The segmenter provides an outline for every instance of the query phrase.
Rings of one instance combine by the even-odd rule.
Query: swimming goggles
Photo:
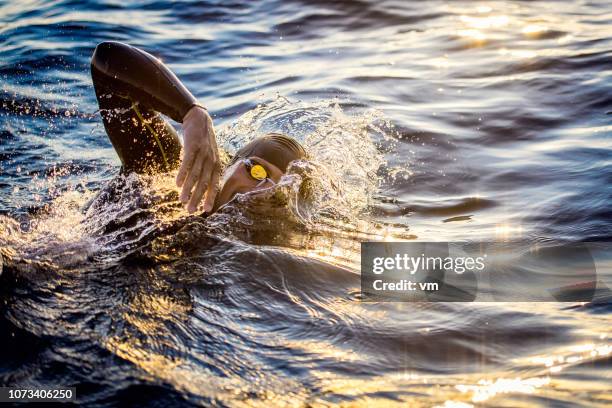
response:
[[[246,169],[252,178],[258,181],[264,181],[268,178],[268,174],[266,170],[262,165],[255,163],[250,159],[245,159],[243,160]]]

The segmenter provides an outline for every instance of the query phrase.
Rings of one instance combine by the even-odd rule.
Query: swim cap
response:
[[[232,164],[240,159],[255,156],[259,157],[269,162],[285,172],[290,162],[301,159],[306,157],[306,150],[294,139],[281,133],[270,133],[257,138],[241,148],[237,152],[230,164]]]

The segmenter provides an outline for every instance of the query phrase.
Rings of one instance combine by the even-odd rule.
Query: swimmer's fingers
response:
[[[209,204],[208,198],[214,201],[214,196],[220,172],[220,165],[218,155],[215,149],[206,157],[198,183],[191,197],[188,207],[188,212],[193,212],[197,210],[199,204],[204,196],[207,192],[207,200],[204,206],[204,211],[209,212],[212,208],[213,201]]]
[[[217,162],[213,169],[213,173],[211,179],[206,195],[204,206],[204,211],[210,213],[213,207],[216,196],[219,190],[219,180],[221,172],[221,167],[218,161]]]
[[[214,167],[218,161],[218,156],[215,133],[212,119],[205,109],[194,105],[183,118],[185,157],[177,175],[177,184],[182,186],[180,200],[184,203],[188,203],[187,208],[189,212],[194,212],[211,182]]]
[[[176,179],[176,183],[178,187],[182,186],[189,172],[193,165],[194,160],[196,157],[196,151],[192,149],[185,148],[185,152],[184,157],[181,163]]]
[[[201,172],[196,186],[192,194],[187,207],[188,212],[192,213],[196,211],[201,200],[205,192],[208,188],[210,179],[210,166],[205,165]]]
[[[194,165],[190,168],[186,178],[179,198],[182,203],[186,203],[189,201],[192,190],[194,186],[201,178],[202,172],[204,165],[205,160],[204,154],[199,150],[197,154],[194,161]]]

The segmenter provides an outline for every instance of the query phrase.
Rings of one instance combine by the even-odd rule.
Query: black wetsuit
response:
[[[98,102],[106,131],[122,163],[124,171],[132,171],[140,173],[150,173],[168,171],[178,167],[181,144],[175,129],[159,113],[163,114],[178,122],[182,122],[183,118],[190,108],[198,104],[195,98],[180,81],[161,61],[140,49],[118,42],[103,42],[96,47],[91,63],[91,73]]]

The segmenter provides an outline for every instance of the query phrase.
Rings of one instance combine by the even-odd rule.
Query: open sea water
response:
[[[610,241],[612,233],[612,9],[609,1],[248,1],[5,1],[0,1],[0,249],[3,261],[0,277],[0,385],[77,387],[78,402],[92,406],[329,406],[562,406],[611,406],[611,303],[361,303],[359,272],[360,241],[524,241],[542,244],[558,241]],[[229,155],[254,136],[271,131],[287,132],[302,141],[314,158],[294,166],[276,189],[260,195],[241,195],[213,217],[187,216],[178,204],[173,174],[154,177],[118,176],[120,164],[103,130],[89,73],[89,60],[97,43],[107,40],[125,41],[159,56],[209,109],[215,121],[220,145]],[[609,283],[610,268],[597,271]]]

